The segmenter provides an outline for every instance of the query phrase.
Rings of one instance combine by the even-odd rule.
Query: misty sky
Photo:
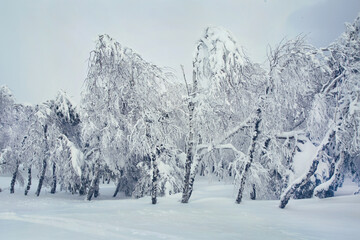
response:
[[[19,102],[38,103],[54,97],[59,89],[65,90],[77,103],[80,98],[80,94],[87,71],[87,60],[90,51],[94,48],[97,35],[107,33],[123,45],[132,48],[147,60],[157,65],[170,67],[177,75],[180,70],[179,64],[183,64],[189,73],[196,41],[207,26],[223,26],[234,34],[252,60],[260,63],[264,62],[268,45],[274,46],[285,37],[290,38],[302,33],[307,34],[309,42],[316,46],[326,46],[344,31],[344,22],[352,22],[360,10],[360,0],[242,0],[145,0],[141,1],[133,0],[116,1],[109,0],[97,1],[93,0],[81,1],[76,0],[52,1],[30,1],[0,0],[0,85],[6,84],[12,91]]]

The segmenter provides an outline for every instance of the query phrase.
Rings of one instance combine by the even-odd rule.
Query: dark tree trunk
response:
[[[41,174],[39,179],[38,188],[37,186],[36,196],[39,196],[40,194],[43,183],[45,176],[47,166],[47,162],[46,160],[48,152],[47,134],[47,125],[44,126],[44,130],[45,148],[45,156],[43,160],[43,164]]]
[[[253,200],[256,200],[256,191],[255,184],[252,185],[252,190],[250,194],[250,198]]]
[[[54,161],[53,166],[53,170],[52,168],[53,172],[53,179],[51,191],[50,193],[53,194],[55,194],[56,190],[57,183],[56,170],[56,164]]]
[[[240,185],[236,201],[237,204],[241,203],[242,198],[243,196],[243,192],[246,181],[247,175],[253,161],[254,157],[255,148],[257,143],[257,139],[259,135],[260,131],[259,129],[261,121],[261,110],[259,107],[257,110],[257,117],[255,120],[254,132],[249,150],[249,161],[246,163],[242,176],[241,175]]]
[[[205,165],[203,164],[201,164],[200,175],[201,176],[205,176]],[[231,174],[230,175],[231,177]]]
[[[40,194],[43,183],[45,176],[47,166],[47,162],[44,158],[43,163],[41,174],[39,179],[38,188],[37,186],[36,196],[39,196]]]
[[[192,194],[193,190],[194,183],[196,175],[198,171],[198,164],[201,158],[202,158],[201,156],[197,156],[196,162],[192,164],[192,166],[190,170],[190,174],[188,182],[189,182],[187,188],[187,192],[186,196],[185,201],[183,201],[184,199],[183,197],[182,203],[188,203],[189,200]],[[183,196],[184,198],[184,193]]]
[[[99,185],[100,181],[96,181],[96,183],[94,189],[94,198],[96,198],[100,195],[99,190]]]
[[[27,195],[30,189],[32,180],[31,171],[31,167],[29,167],[28,170],[28,181],[27,186],[25,190],[24,194]]]
[[[303,186],[310,180],[311,176],[313,176],[317,169],[320,159],[321,161],[321,156],[323,153],[327,148],[330,143],[331,145],[331,141],[335,136],[335,130],[332,130],[326,142],[321,145],[323,145],[321,149],[322,150],[319,150],[316,156],[313,160],[312,164],[308,172],[300,179],[293,183],[291,187],[287,189],[287,190],[282,196],[280,200],[280,204],[279,207],[281,208],[285,208],[288,203],[290,199],[294,194],[298,188]]]
[[[196,174],[196,170],[195,169],[193,175],[192,173],[189,180],[189,184],[188,197],[187,201],[189,200],[191,196],[193,191],[193,187],[195,179]]]
[[[17,162],[16,168],[13,174],[10,186],[10,193],[13,194],[14,192],[15,185],[18,172],[19,165]]]
[[[98,194],[98,188],[99,181],[100,175],[98,170],[95,171],[95,172],[92,180],[88,190],[87,197],[86,199],[89,201],[91,200],[94,195],[95,198],[95,194]],[[95,193],[96,191],[97,193]]]
[[[190,174],[193,156],[192,152],[192,143],[191,146],[188,146],[187,156],[185,166],[184,187],[183,185],[182,203],[188,203],[190,196]]]
[[[87,174],[86,177],[83,175],[81,177],[81,185],[79,189],[79,196],[80,194],[82,196],[86,194],[89,180],[89,176]]]
[[[158,183],[159,171],[157,161],[157,157],[160,156],[160,150],[158,146],[156,148],[156,155],[154,154],[153,153],[151,157],[152,173],[152,185],[151,194],[152,204],[156,204],[157,203],[157,199]]]
[[[204,154],[197,154],[196,157],[196,159],[194,159],[192,164],[191,167],[190,175],[189,180],[188,189],[187,200],[189,200],[192,194],[193,190],[194,183],[196,176],[196,175],[198,171],[199,163],[200,163],[202,158],[203,158]]]
[[[189,182],[188,198],[189,200],[191,196],[193,191],[193,187],[196,175],[198,171],[198,167],[201,160],[203,156],[203,154],[197,154],[196,157],[195,161],[192,165],[192,169],[193,168],[191,172]]]
[[[113,195],[113,197],[116,197],[120,189],[121,185],[121,182],[119,177],[115,191]]]

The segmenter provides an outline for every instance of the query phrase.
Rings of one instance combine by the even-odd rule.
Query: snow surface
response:
[[[314,146],[311,142],[312,141],[307,141],[302,145],[300,144],[299,146],[301,150],[301,152],[297,152],[294,157],[293,162],[294,160],[293,168],[294,166],[294,174],[293,178],[295,179],[290,179],[290,183],[291,182],[297,178],[298,178],[309,171],[310,167],[312,164],[313,159],[316,157],[319,147]]]
[[[0,194],[0,238],[8,240],[15,239],[84,239],[88,240],[95,239],[308,239],[357,239],[360,234],[360,195],[341,196],[325,199],[292,200],[285,209],[278,208],[278,201],[256,201],[246,200],[239,205],[234,203],[234,191],[232,185],[216,182],[211,182],[205,178],[198,178],[195,184],[195,189],[189,204],[181,204],[179,194],[159,199],[159,204],[151,206],[149,197],[138,199],[128,199],[121,196],[115,199],[111,197],[114,189],[114,185],[101,185],[101,196],[97,199],[90,202],[84,201],[82,197],[62,192],[52,195],[47,190],[43,190],[39,198],[34,195],[34,190],[27,196],[23,196],[23,189],[16,185],[15,194],[10,195],[7,187],[10,182],[10,177],[0,177],[0,186],[3,190]]]

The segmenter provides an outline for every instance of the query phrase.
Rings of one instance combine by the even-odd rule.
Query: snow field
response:
[[[10,177],[0,177],[0,185],[4,191],[0,193],[0,221],[1,239],[54,239],[185,239],[355,239],[360,235],[360,195],[348,195],[325,199],[291,200],[286,209],[278,209],[279,201],[257,201],[245,200],[239,205],[234,203],[235,196],[233,186],[199,177],[195,183],[195,189],[189,204],[180,204],[180,194],[158,199],[160,203],[152,206],[150,196],[139,199],[130,199],[120,196],[115,199],[111,197],[115,187],[111,185],[101,185],[100,197],[90,202],[79,196],[61,192],[52,195],[46,188],[38,198],[34,194],[34,190],[30,192],[29,196],[24,196],[22,187],[16,186],[15,193],[11,196],[5,186],[9,185]],[[346,194],[347,185],[342,193]]]

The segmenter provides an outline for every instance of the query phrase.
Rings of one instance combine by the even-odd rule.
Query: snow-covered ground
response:
[[[197,179],[194,193],[189,204],[181,204],[179,194],[159,199],[159,204],[151,206],[149,197],[135,200],[122,198],[113,199],[111,195],[114,189],[113,185],[102,185],[100,198],[89,202],[78,196],[67,193],[58,193],[53,195],[45,190],[38,198],[31,192],[29,196],[23,196],[23,189],[17,186],[15,194],[11,195],[6,187],[11,180],[7,177],[0,177],[0,187],[4,188],[0,195],[0,239],[8,240],[15,239],[78,239],[202,239],[335,239],[359,239],[360,233],[360,195],[345,195],[350,192],[349,186],[338,192],[342,195],[333,198],[323,199],[292,200],[285,209],[278,208],[279,201],[256,201],[246,200],[239,205],[234,203],[234,192],[233,185],[210,181],[203,178]]]

